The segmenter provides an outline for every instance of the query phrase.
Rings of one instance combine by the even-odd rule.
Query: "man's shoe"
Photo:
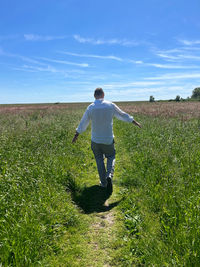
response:
[[[112,179],[109,177],[107,177],[107,191],[110,193],[114,192],[113,191]]]

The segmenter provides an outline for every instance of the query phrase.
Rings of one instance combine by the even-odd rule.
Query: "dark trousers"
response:
[[[103,144],[99,144],[92,141],[91,144],[91,148],[93,152],[95,157],[100,180],[102,186],[106,186],[107,184],[106,178],[109,177],[112,179],[113,178],[115,162],[115,153],[114,140],[113,143],[109,145]],[[105,168],[104,160],[106,157],[107,161],[106,167]]]

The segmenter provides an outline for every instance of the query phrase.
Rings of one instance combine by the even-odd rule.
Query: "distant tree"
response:
[[[200,99],[200,87],[195,88],[192,92],[192,94],[191,98],[198,99]]]
[[[178,94],[175,99],[176,102],[178,102],[182,99],[181,98]]]
[[[155,102],[155,98],[151,95],[149,99],[149,102]]]

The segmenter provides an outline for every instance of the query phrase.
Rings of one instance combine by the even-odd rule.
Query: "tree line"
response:
[[[192,93],[191,97],[187,97],[186,99],[180,97],[182,96],[178,95],[177,95],[175,99],[171,99],[167,101],[174,101],[178,102],[182,101],[186,101],[199,100],[200,102],[200,87],[195,88],[192,92]],[[149,102],[155,102],[155,99],[153,95],[151,95],[149,99]]]

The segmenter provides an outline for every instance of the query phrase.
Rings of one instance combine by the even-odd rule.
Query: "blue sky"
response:
[[[113,101],[126,101],[149,100],[149,96],[153,95],[156,100],[175,98],[177,94],[184,98],[191,96],[193,88],[200,86],[200,0],[194,0],[100,0],[12,0],[0,1],[0,103],[36,103],[59,102],[93,102],[93,92],[96,87],[103,87],[107,99]]]

